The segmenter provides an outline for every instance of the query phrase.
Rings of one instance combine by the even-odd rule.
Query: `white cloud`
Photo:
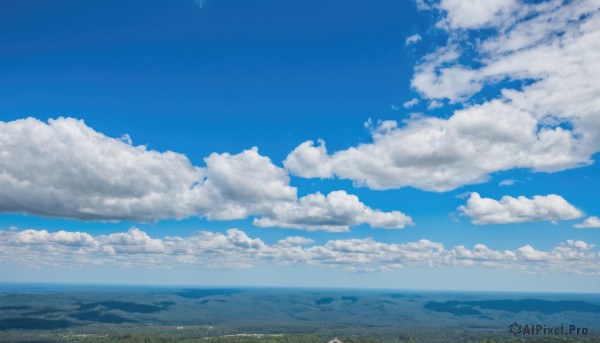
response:
[[[332,153],[325,159],[332,176],[350,180],[373,189],[386,189],[410,186],[429,191],[447,191],[465,185],[489,181],[491,173],[525,167],[536,172],[555,172],[592,164],[592,155],[600,150],[600,80],[589,75],[600,75],[600,5],[597,1],[551,2],[536,4],[526,4],[516,1],[473,2],[456,0],[435,3],[432,7],[443,8],[450,38],[448,44],[430,53],[416,66],[412,84],[425,100],[435,101],[446,99],[451,103],[463,103],[448,119],[422,116],[414,116],[398,124],[396,129],[373,133],[373,142]],[[472,96],[488,85],[496,85],[505,80],[514,81],[493,100],[473,100]],[[469,28],[494,27],[489,36],[469,34]],[[477,64],[462,65],[459,61],[466,55]],[[518,20],[506,19],[504,14],[518,12]],[[307,169],[297,165],[289,170],[293,173]],[[475,13],[484,13],[472,22],[467,18]]]
[[[427,110],[432,110],[438,108],[443,107],[443,102],[435,100],[434,100],[430,102],[427,108],[429,109]]]
[[[372,131],[373,143],[364,144],[334,153],[327,160],[324,150],[319,157],[333,173],[341,178],[353,180],[357,185],[363,185],[373,189],[388,189],[409,186],[432,191],[448,191],[467,184],[473,184],[488,181],[490,173],[515,168],[531,168],[536,171],[556,171],[589,163],[588,153],[577,151],[577,138],[570,132],[560,127],[550,128],[538,128],[536,120],[527,113],[500,101],[493,101],[480,105],[471,107],[457,112],[448,119],[414,116],[404,121],[404,125],[396,128],[387,121],[385,127],[380,126]],[[306,177],[320,176],[313,172],[314,168],[299,163],[292,168],[288,168],[292,173]],[[311,146],[303,145],[303,150]]]
[[[419,91],[421,95],[427,98],[435,98],[439,99],[446,98],[454,102],[465,100],[473,94],[481,90],[483,86],[477,71],[464,67],[449,67],[451,68],[429,69],[419,69],[411,81],[411,86]]]
[[[204,184],[205,193],[210,202],[205,211],[208,217],[214,219],[241,219],[250,215],[262,213],[275,204],[281,202],[295,201],[297,189],[289,185],[289,177],[283,169],[274,165],[269,158],[258,154],[258,149],[254,148],[235,155],[227,153],[220,154],[214,153],[205,159],[206,165],[206,180]]]
[[[308,245],[314,243],[314,240],[308,238],[296,236],[290,236],[278,241],[277,245],[282,246],[293,246]]]
[[[127,134],[120,139],[108,137],[86,126],[83,121],[67,118],[51,119],[47,124],[32,118],[0,123],[0,212],[22,212],[36,215],[77,219],[115,221],[119,220],[152,221],[169,218],[179,219],[194,216],[199,216],[217,220],[228,220],[259,216],[261,221],[280,222],[280,214],[272,209],[301,207],[296,188],[291,186],[289,176],[285,170],[273,164],[269,158],[259,154],[256,147],[237,154],[213,153],[205,159],[206,167],[193,166],[186,156],[177,153],[149,150],[144,146],[134,146]],[[336,222],[347,230],[349,226],[365,222],[371,225],[387,228],[400,225],[394,221],[404,214],[396,211],[386,213],[368,208],[356,200],[365,209],[357,217]],[[312,147],[312,142],[307,142],[305,151],[298,149],[298,157],[304,165],[313,158],[316,171],[321,177],[328,172],[319,165],[321,154],[327,158],[324,142],[320,147]],[[331,221],[334,210],[330,206],[319,210],[314,203],[312,209],[327,216],[319,219],[314,213],[308,215],[294,214],[293,224],[315,230],[314,221]],[[295,165],[291,157],[286,163]]]
[[[136,228],[132,228],[127,233],[116,233],[108,235],[99,236],[99,243],[105,248],[104,251],[113,254],[117,253],[121,254],[142,253],[161,253],[165,252],[165,247],[162,240],[149,237],[146,233]]]
[[[42,244],[56,244],[61,245],[84,246],[94,246],[96,243],[93,237],[87,233],[79,232],[69,232],[61,230],[61,231],[50,233],[45,230],[24,230],[19,232],[15,232],[12,238],[14,239],[13,243]]]
[[[356,196],[348,194],[344,191],[334,191],[325,196],[320,193],[311,194],[301,198],[295,203],[281,203],[275,206],[267,217],[253,220],[255,225],[261,227],[277,227],[324,231],[337,232],[349,231],[349,227],[365,223],[373,227],[392,229],[400,229],[408,225],[413,225],[412,219],[400,211],[385,212],[374,210],[363,204]]]
[[[414,106],[418,104],[419,103],[419,99],[418,98],[414,98],[410,100],[403,103],[403,107],[405,108],[409,108]]]
[[[393,130],[397,129],[398,125],[396,121],[392,120],[377,120],[376,124],[375,125],[370,117],[367,122],[364,123],[364,127],[372,134],[384,134],[388,133]]]
[[[468,97],[479,90],[473,84],[492,84],[502,80],[524,80],[532,83],[527,87],[503,89],[500,100],[528,113],[541,125],[547,126],[549,117],[555,123],[568,122],[574,126],[573,133],[581,137],[579,149],[591,153],[598,150],[599,100],[597,95],[600,91],[600,82],[588,76],[600,74],[600,5],[595,1],[580,1],[568,3],[555,1],[539,4],[517,3],[520,21],[500,20],[498,33],[475,44],[473,49],[458,46],[456,41],[451,39],[446,49],[450,51],[471,51],[482,64],[469,75],[462,72],[468,67],[458,63],[460,52],[453,59],[446,59],[443,64],[437,61],[437,52],[433,53],[417,67],[414,80],[427,79],[426,82],[412,84],[425,96],[436,99],[447,98],[452,101]],[[449,86],[456,89],[454,94],[439,89],[439,84],[448,81],[443,77],[450,70],[461,73],[465,77],[455,79]]]
[[[508,196],[504,196],[499,201],[488,198],[483,198],[477,193],[472,193],[465,206],[460,206],[458,209],[461,213],[469,217],[473,223],[478,225],[489,224],[500,224],[515,223],[537,221],[548,221],[555,222],[561,220],[567,220],[576,219],[582,217],[583,213],[572,205],[559,195],[552,194],[545,196],[536,195],[531,199],[521,196],[516,198]]]
[[[434,4],[431,3],[434,1],[430,0],[415,0],[415,1],[417,8],[419,11],[430,10],[434,7]]]
[[[600,218],[599,218],[595,216],[591,216],[587,218],[580,224],[575,224],[574,227],[579,228],[600,228]]]
[[[511,18],[518,7],[518,0],[487,0],[483,1],[473,0],[441,0],[439,4],[439,9],[445,11],[447,15],[440,25],[447,25],[454,29],[465,28],[473,29],[501,25]]]
[[[407,38],[405,42],[405,45],[413,44],[420,41],[422,38],[418,33]]]
[[[510,179],[506,179],[499,182],[499,186],[511,186],[518,182],[518,180]]]
[[[297,176],[304,177],[312,177],[327,178],[331,177],[331,167],[327,153],[325,142],[321,140],[318,141],[319,145],[315,146],[313,141],[309,140],[300,145],[291,152],[283,162],[284,167],[288,170],[292,170]]]
[[[0,212],[25,212],[37,215],[74,218],[86,220],[138,220],[151,221],[166,218],[185,218],[195,213],[195,205],[201,196],[198,185],[203,183],[204,170],[195,166],[183,155],[168,151],[163,153],[148,149],[144,146],[133,146],[122,140],[108,137],[87,127],[83,121],[68,118],[50,119],[47,124],[32,118],[0,123]]]
[[[294,236],[285,238],[271,246],[256,238],[252,238],[239,229],[229,229],[225,233],[201,231],[190,237],[175,237],[153,238],[135,227],[126,232],[94,236],[81,232],[51,232],[31,230],[21,231],[14,229],[0,230],[0,249],[5,256],[0,263],[35,268],[50,265],[77,267],[97,265],[125,268],[172,268],[178,265],[198,265],[216,268],[246,268],[263,264],[292,265],[307,265],[338,268],[356,271],[387,271],[407,267],[432,268],[445,266],[466,267],[512,268],[534,272],[546,272],[551,271],[587,274],[600,274],[600,254],[594,250],[594,246],[582,241],[569,240],[548,251],[540,251],[529,245],[512,250],[494,250],[483,244],[476,244],[472,249],[460,245],[448,249],[441,243],[425,240],[403,243],[381,243],[370,238],[331,240],[322,245],[318,245],[308,238]],[[85,244],[65,244],[61,237],[85,237]]]
[[[425,56],[422,62],[415,67],[415,72],[411,82],[411,86],[420,93],[422,97],[432,99],[441,99],[446,98],[453,102],[464,100],[481,89],[483,85],[478,71],[464,66],[451,65],[460,57],[460,51],[459,47],[453,44],[448,45],[437,49],[433,52]]]

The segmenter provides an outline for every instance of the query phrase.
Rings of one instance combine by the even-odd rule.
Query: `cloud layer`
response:
[[[521,196],[516,198],[508,196],[502,197],[499,201],[488,198],[483,198],[477,193],[471,193],[466,205],[458,207],[458,210],[464,215],[470,217],[472,222],[477,225],[488,224],[504,224],[537,221],[547,221],[556,222],[562,220],[569,220],[579,218],[583,216],[583,212],[576,208],[559,195],[552,194],[544,196],[536,195],[531,199]]]
[[[365,223],[373,227],[400,228],[413,222],[409,217],[398,211],[383,212],[369,208],[355,197],[344,192],[335,192],[325,197],[318,193],[298,199],[296,188],[291,186],[289,176],[285,170],[273,164],[269,158],[259,154],[256,147],[234,155],[227,153],[213,153],[205,159],[206,167],[194,166],[185,155],[169,151],[163,152],[148,150],[144,145],[134,146],[128,136],[121,139],[112,138],[95,131],[80,120],[65,118],[52,119],[45,123],[33,118],[0,123],[0,212],[20,212],[44,216],[91,220],[114,221],[118,220],[153,221],[169,218],[181,219],[195,215],[217,220],[243,219],[253,215],[261,218],[256,222],[262,226],[278,225],[313,230],[347,230],[349,226]]]
[[[408,267],[437,267],[446,266],[469,267],[513,268],[534,272],[553,270],[561,272],[591,274],[600,274],[600,254],[594,250],[594,246],[581,241],[569,240],[548,251],[540,251],[528,245],[512,250],[493,250],[482,244],[478,244],[471,248],[460,246],[445,248],[443,244],[425,240],[398,244],[378,242],[370,238],[360,239],[331,240],[322,245],[315,245],[312,240],[301,237],[288,237],[271,246],[256,238],[248,237],[244,232],[237,229],[230,229],[225,233],[201,231],[190,237],[175,237],[153,238],[135,227],[126,232],[93,236],[87,233],[59,231],[50,233],[44,230],[20,230],[14,229],[0,230],[0,247],[5,257],[1,263],[34,266],[53,265],[79,267],[98,265],[125,268],[170,268],[180,264],[219,268],[240,268],[265,264],[288,265],[311,265],[321,267],[341,268],[353,271],[386,271]]]
[[[419,2],[421,8],[437,9],[441,15],[438,27],[449,34],[448,44],[425,56],[415,68],[412,85],[422,98],[437,106],[443,102],[462,105],[445,119],[415,115],[401,122],[382,122],[372,130],[372,142],[328,154],[323,143],[304,142],[288,155],[286,168],[297,176],[327,178],[336,176],[373,189],[389,189],[410,186],[429,191],[448,191],[464,185],[486,182],[491,173],[524,167],[533,171],[554,172],[593,164],[591,156],[600,149],[600,80],[589,75],[600,75],[600,4],[596,1],[525,3],[518,1],[494,1],[444,0]],[[472,97],[488,86],[501,88],[500,95],[487,94],[483,100]],[[463,64],[463,60],[476,61],[476,64]],[[481,27],[490,30],[481,35]]]

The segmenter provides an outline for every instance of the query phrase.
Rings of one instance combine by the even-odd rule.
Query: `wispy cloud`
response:
[[[413,44],[420,41],[422,38],[418,33],[407,38],[405,42],[405,45],[408,45]]]
[[[498,185],[501,186],[511,186],[520,181],[513,179],[506,179],[501,181],[500,181]]]
[[[442,107],[443,107],[443,102],[437,100],[433,100],[432,102],[431,100],[427,108],[430,110],[436,109]]]
[[[203,9],[205,5],[207,0],[195,0],[194,2],[196,6],[200,9]]]
[[[414,106],[418,104],[419,103],[419,99],[418,98],[414,98],[410,100],[403,103],[403,107],[405,108],[409,108]]]

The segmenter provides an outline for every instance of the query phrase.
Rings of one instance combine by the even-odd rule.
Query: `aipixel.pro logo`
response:
[[[550,326],[539,324],[526,324],[522,325],[516,322],[509,325],[509,332],[513,335],[538,335],[547,336],[551,335],[555,336],[562,335],[588,335],[589,331],[588,327],[579,327],[575,325],[571,324],[566,327],[563,323],[559,326]]]

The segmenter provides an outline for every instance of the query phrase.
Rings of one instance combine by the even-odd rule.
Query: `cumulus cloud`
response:
[[[146,254],[161,253],[165,252],[165,246],[162,240],[158,239],[153,239],[144,232],[136,228],[132,228],[127,233],[116,233],[108,235],[99,236],[98,243],[103,246],[103,251],[112,254],[118,253],[121,254],[144,253]]]
[[[580,224],[575,224],[574,227],[579,228],[600,228],[600,218],[599,218],[595,216],[591,216],[587,218]]]
[[[331,167],[324,140],[318,140],[319,145],[315,146],[314,141],[310,140],[301,144],[291,152],[283,162],[285,168],[294,172],[297,176],[304,177],[309,177],[329,178],[331,175]]]
[[[123,140],[108,137],[89,128],[83,121],[68,118],[50,119],[47,124],[32,118],[0,123],[0,212],[25,212],[37,215],[73,218],[87,220],[138,220],[151,221],[166,218],[185,218],[196,212],[195,207],[202,195],[199,187],[203,182],[204,170],[192,165],[184,155],[168,151],[162,153],[147,149],[144,145],[134,146]]]
[[[592,155],[600,150],[600,80],[589,75],[600,75],[600,4],[596,1],[525,3],[518,1],[449,1],[421,1],[421,8],[442,8],[442,29],[450,32],[448,43],[425,56],[416,66],[411,85],[424,99],[461,104],[447,119],[423,116],[414,116],[399,123],[395,129],[374,132],[371,143],[362,144],[321,157],[327,164],[332,176],[353,180],[355,184],[375,189],[386,189],[410,186],[429,191],[448,191],[464,185],[487,182],[491,173],[525,167],[535,172],[555,172],[592,164]],[[486,101],[471,97],[488,85],[498,85],[509,80],[497,97]],[[299,164],[288,169],[294,174],[311,169]],[[470,33],[483,27],[491,30],[484,36]],[[508,13],[518,13],[517,20],[505,18]],[[316,172],[307,172],[304,177],[315,177]],[[461,62],[466,60],[478,62],[466,65]]]
[[[489,198],[483,198],[477,193],[472,193],[466,204],[457,208],[461,213],[469,217],[473,223],[478,225],[489,224],[500,224],[515,223],[537,221],[547,221],[556,222],[560,220],[567,220],[576,219],[582,217],[583,213],[572,205],[559,195],[552,194],[545,196],[536,195],[532,199],[521,196],[516,198],[508,196],[502,197],[499,201]]]
[[[204,189],[211,203],[206,210],[207,217],[214,219],[237,219],[244,218],[251,214],[260,214],[276,203],[283,202],[296,201],[297,188],[289,186],[289,178],[286,172],[273,164],[269,158],[258,154],[258,149],[254,148],[235,155],[227,153],[220,154],[214,153],[205,159],[206,165],[206,179],[204,183]]]
[[[320,159],[325,160],[333,174],[340,178],[353,180],[355,184],[367,186],[372,189],[388,189],[409,186],[431,191],[448,191],[464,185],[488,181],[490,173],[515,168],[531,168],[537,171],[555,171],[590,163],[588,153],[578,153],[578,139],[569,131],[560,127],[538,127],[537,123],[528,113],[497,100],[461,110],[448,119],[414,116],[404,121],[403,126],[395,127],[387,121],[372,132],[373,143],[367,143],[325,156],[325,151],[321,150]],[[306,177],[319,177],[317,171],[309,165],[299,164],[287,167],[292,173]],[[308,142],[298,149],[317,149]]]
[[[345,191],[334,191],[325,196],[320,193],[311,194],[301,198],[296,203],[280,203],[274,207],[268,217],[253,220],[255,225],[261,227],[275,227],[290,228],[336,232],[350,231],[348,227],[365,223],[373,227],[392,229],[401,229],[408,225],[413,225],[412,219],[403,213],[398,211],[384,212],[372,209],[360,202],[357,196],[347,194]]]
[[[289,186],[289,178],[286,172],[273,164],[269,158],[259,155],[256,148],[236,155],[224,154],[213,154],[206,158],[207,167],[204,188],[212,200],[212,204],[205,212],[209,219],[239,219],[252,215],[261,217],[253,220],[254,225],[261,227],[277,227],[301,229],[312,231],[349,231],[349,227],[365,223],[377,228],[396,229],[402,228],[406,225],[413,225],[412,218],[399,211],[385,212],[374,210],[360,202],[358,198],[343,191],[334,191],[325,196],[318,192],[297,199],[296,188]],[[326,177],[325,167],[319,165],[319,154],[326,153],[324,142],[318,147],[306,145],[297,149],[296,153],[283,162],[286,167],[293,166],[299,158],[304,161],[314,159],[313,169],[322,177]]]
[[[169,151],[161,152],[150,150],[142,145],[134,146],[130,137],[112,138],[95,131],[82,121],[69,118],[52,119],[45,123],[32,118],[8,122],[0,122],[0,212],[22,212],[36,215],[87,220],[115,221],[119,220],[152,221],[169,218],[179,219],[194,216],[217,220],[229,220],[260,216],[258,223],[278,223],[317,230],[319,226],[313,223],[331,221],[343,229],[362,223],[388,228],[399,225],[398,219],[405,215],[394,210],[386,213],[366,207],[355,197],[344,193],[347,198],[352,199],[365,208],[346,218],[337,217],[330,203],[323,202],[324,209],[317,209],[318,203],[311,203],[314,212],[306,215],[297,212],[292,218],[282,214],[282,208],[302,208],[304,200],[297,198],[297,189],[291,186],[287,171],[273,164],[268,157],[260,155],[256,147],[236,154],[214,153],[204,159],[206,167],[194,166],[185,155]],[[313,160],[316,173],[324,177],[327,173],[319,163],[323,153],[327,159],[324,143],[314,148],[311,142],[285,163],[291,166]],[[325,218],[318,218],[316,213],[324,214]],[[319,192],[311,198],[322,196]]]
[[[342,268],[353,271],[387,271],[407,267],[435,268],[445,266],[470,267],[512,268],[534,272],[554,270],[560,272],[591,274],[600,274],[600,256],[594,246],[582,241],[568,240],[547,251],[540,251],[529,245],[512,250],[495,250],[483,244],[477,244],[471,248],[460,245],[448,249],[441,243],[425,240],[403,243],[383,243],[370,238],[359,239],[331,240],[320,246],[307,238],[294,236],[285,238],[271,246],[256,238],[252,238],[239,229],[229,229],[225,233],[201,231],[190,237],[174,237],[152,238],[139,229],[133,228],[126,232],[94,236],[80,232],[49,232],[42,230],[20,230],[13,228],[0,231],[0,248],[5,256],[0,263],[7,264],[27,265],[33,268],[48,265],[79,267],[91,265],[98,265],[122,268],[171,268],[177,265],[197,265],[216,268],[245,268],[265,264],[288,265],[310,265],[320,267]]]

